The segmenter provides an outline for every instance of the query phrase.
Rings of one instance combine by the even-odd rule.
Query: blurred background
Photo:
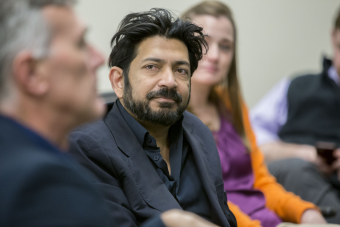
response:
[[[244,98],[249,107],[253,107],[261,98],[268,91],[282,78],[296,75],[307,72],[317,72],[322,69],[322,56],[332,57],[330,34],[334,21],[335,14],[340,7],[340,0],[221,0],[230,6],[233,11],[236,22],[238,37],[238,63],[242,90]],[[153,7],[159,7],[169,9],[175,14],[179,15],[189,7],[200,2],[202,2],[198,0],[92,0],[78,0],[77,11],[89,26],[88,40],[98,47],[107,58],[110,52],[110,39],[116,31],[119,23],[127,13],[148,10]],[[98,88],[100,93],[112,92],[112,90],[108,76],[109,68],[105,64],[98,72]]]

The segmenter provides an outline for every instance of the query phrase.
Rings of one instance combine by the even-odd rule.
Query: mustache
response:
[[[160,89],[156,91],[152,91],[148,93],[146,97],[149,101],[154,98],[161,97],[170,98],[174,100],[175,102],[180,103],[182,102],[182,97],[181,95],[177,93],[176,89],[173,88],[171,89],[165,87],[165,88]]]

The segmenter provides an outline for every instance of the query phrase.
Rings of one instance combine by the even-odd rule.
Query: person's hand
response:
[[[306,145],[295,145],[297,146],[297,150],[296,157],[303,159],[306,161],[313,163],[318,169],[320,171],[324,174],[327,175],[331,175],[334,170],[335,167],[337,169],[335,170],[340,170],[340,148],[339,151],[339,162],[333,167],[327,164],[323,157],[317,155],[317,151],[315,147],[314,146]]]
[[[207,221],[193,213],[174,209],[163,213],[161,216],[161,218],[166,227],[217,227],[216,225]]]
[[[320,212],[314,209],[308,209],[302,214],[301,219],[301,224],[322,224],[327,223],[325,219],[323,217]]]
[[[332,164],[331,167],[333,171],[336,171],[339,182],[340,180],[340,148],[336,148],[338,149],[334,150],[333,155],[336,159]]]
[[[325,160],[321,156],[317,156],[314,162],[313,162],[321,172],[327,176],[331,175],[333,172],[333,167],[327,164]]]
[[[317,155],[317,151],[315,147],[310,145],[296,145],[298,144],[294,145],[296,149],[296,157],[304,160],[314,164],[323,174],[328,175],[332,174],[333,170],[332,166],[329,166],[321,156]],[[337,170],[339,169],[340,171],[340,150],[339,152],[339,162],[337,167],[339,167]]]
[[[317,158],[317,152],[315,147],[310,145],[302,145],[294,144],[295,148],[294,147],[295,151],[296,157],[312,163],[316,163],[315,162]]]

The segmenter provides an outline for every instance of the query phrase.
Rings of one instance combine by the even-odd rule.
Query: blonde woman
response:
[[[315,206],[284,190],[268,172],[264,162],[263,156],[256,145],[255,138],[248,119],[248,113],[242,99],[237,76],[236,57],[236,27],[230,10],[225,4],[215,1],[206,1],[189,9],[182,15],[182,19],[190,19],[203,28],[207,35],[206,40],[209,45],[209,52],[199,63],[199,65],[192,78],[191,98],[188,110],[202,120],[212,131],[216,141],[221,161],[225,188],[229,202],[229,207],[235,215],[239,226],[258,226],[271,227],[276,226],[283,221],[297,223],[322,223],[326,222]]]

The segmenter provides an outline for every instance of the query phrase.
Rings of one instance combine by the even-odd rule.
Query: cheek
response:
[[[191,82],[198,83],[205,83],[209,82],[212,78],[211,78],[213,75],[209,73],[204,69],[204,65],[206,65],[206,58],[202,58],[204,59],[200,60],[197,68],[191,78]]]
[[[132,89],[132,98],[135,100],[145,100],[147,95],[152,89],[148,87],[148,85],[144,83],[131,83],[131,79],[130,82],[130,89]]]
[[[182,84],[178,87],[178,91],[181,96],[182,96],[183,102],[189,98],[190,90],[190,83],[188,82],[183,82],[183,84]]]
[[[233,56],[233,54],[231,53],[227,53],[222,55],[221,54],[219,67],[220,69],[220,74],[226,75],[227,74],[228,74],[231,64]]]
[[[340,72],[340,50],[338,49],[337,48],[334,52],[333,61],[333,65],[336,69],[339,74]]]
[[[86,54],[79,50],[76,50],[74,47],[66,45],[61,45],[56,49],[52,50],[52,57],[51,61],[55,72],[62,74],[66,74],[73,77],[77,79],[76,77],[80,77],[88,72],[88,64],[89,66],[88,60]]]

